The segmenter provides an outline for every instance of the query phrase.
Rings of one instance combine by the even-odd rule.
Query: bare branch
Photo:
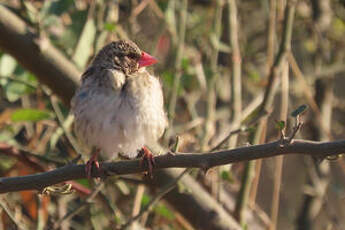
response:
[[[301,154],[310,155],[314,157],[324,158],[328,156],[332,156],[345,153],[345,140],[341,140],[332,142],[316,142],[304,140],[293,140],[290,144],[282,146],[280,140],[260,145],[248,146],[230,150],[216,152],[202,153],[185,153],[176,155],[166,154],[155,157],[156,164],[155,169],[172,168],[198,168],[207,169],[212,167],[236,162],[247,161],[256,159],[288,154]],[[0,193],[4,193],[13,191],[30,190],[36,189],[40,191],[48,186],[63,182],[82,178],[86,178],[85,169],[85,164],[77,165],[72,164],[51,171],[32,175],[15,177],[0,178]],[[92,177],[105,177],[111,175],[120,175],[138,173],[146,171],[148,167],[140,167],[140,159],[134,160],[111,162],[106,162],[101,165],[102,173],[93,173]]]
[[[232,67],[231,65],[232,72],[231,76],[232,86],[232,99],[233,101],[231,110],[233,111],[232,122],[235,130],[241,127],[242,111],[242,92],[241,69],[241,55],[239,41],[238,35],[239,36],[237,13],[237,6],[235,0],[228,0],[229,14],[229,32],[230,44],[233,50],[232,55]],[[233,137],[229,139],[229,147],[232,148],[236,146],[237,140],[238,135],[234,135]]]
[[[22,20],[3,6],[0,4],[0,48],[10,54],[22,65],[36,75],[37,78],[43,83],[48,85],[59,97],[63,99],[66,104],[69,104],[69,101],[73,94],[79,81],[79,72],[75,67],[63,54],[50,44],[47,38],[40,37]]]

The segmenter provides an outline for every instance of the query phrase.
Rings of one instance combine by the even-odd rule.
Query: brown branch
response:
[[[238,129],[241,125],[242,113],[242,92],[241,69],[241,57],[239,41],[238,19],[237,6],[235,0],[228,0],[229,16],[229,31],[230,45],[233,50],[232,55],[232,65],[231,67],[232,71],[231,75],[232,91],[231,89],[232,97],[232,105],[231,109],[233,114],[232,119],[232,124],[234,129]],[[237,142],[238,135],[234,135],[233,137],[229,139],[229,147],[232,148],[236,146]]]
[[[231,163],[251,160],[287,154],[303,154],[310,155],[314,157],[324,158],[326,157],[345,153],[345,140],[341,140],[332,142],[316,142],[304,140],[293,140],[290,144],[282,146],[281,140],[261,145],[248,146],[230,150],[202,154],[198,153],[185,153],[176,155],[166,154],[155,157],[156,164],[155,169],[172,168],[197,168],[208,169],[212,167]],[[30,190],[35,189],[41,191],[46,187],[52,185],[66,181],[75,179],[86,178],[85,171],[85,165],[74,165],[69,165],[47,172],[25,176],[0,178],[0,193],[4,193],[13,191]],[[140,160],[127,160],[129,161],[106,162],[100,165],[103,173],[93,173],[92,177],[105,177],[111,175],[120,175],[138,173],[146,171],[147,167],[140,167]]]
[[[38,34],[23,21],[4,6],[0,5],[0,49],[3,50],[13,56],[20,64],[33,73],[40,81],[48,86],[61,98],[68,104],[78,84],[80,74],[74,65],[63,54],[50,44],[48,38],[38,37]]]

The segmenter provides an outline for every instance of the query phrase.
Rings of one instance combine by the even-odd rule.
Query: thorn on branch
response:
[[[175,143],[172,149],[171,150],[172,153],[177,153],[179,149],[180,139],[180,138],[177,134],[176,137]]]
[[[302,127],[303,123],[300,119],[300,117],[298,114],[296,117],[296,123],[293,129],[293,131],[287,142],[289,144],[290,144],[297,133],[300,129]]]

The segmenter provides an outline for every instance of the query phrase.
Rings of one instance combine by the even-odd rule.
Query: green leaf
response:
[[[86,22],[84,26],[83,30],[79,38],[79,39],[73,58],[74,61],[80,69],[84,68],[91,54],[92,49],[94,40],[95,40],[96,30],[96,25],[93,19],[89,18]]]
[[[182,69],[185,71],[187,71],[188,67],[189,69],[190,62],[188,58],[182,58],[181,63]]]
[[[276,126],[279,130],[283,130],[285,127],[285,122],[283,121],[276,121]]]
[[[175,218],[173,212],[166,207],[165,205],[161,204],[162,205],[157,205],[154,210],[155,212],[161,216],[162,216],[170,220],[173,220]]]
[[[7,98],[10,102],[14,102],[19,99],[19,98],[25,94],[28,94],[34,92],[36,87],[37,87],[37,81],[35,77],[35,76],[28,72],[23,70],[19,65],[18,67],[13,74],[13,78],[3,79],[7,81],[7,83],[3,85],[3,87],[5,94]]]
[[[91,187],[88,179],[84,178],[82,179],[80,179],[76,180],[76,182],[82,185],[87,188],[90,188]]]
[[[86,10],[84,11],[77,11],[73,12],[68,16],[70,16],[73,23],[67,26],[64,31],[60,39],[58,40],[57,44],[65,49],[68,54],[72,56],[74,54],[75,48],[77,45],[78,39],[83,30],[87,16],[87,12]]]
[[[260,73],[258,71],[254,70],[250,70],[248,74],[249,79],[250,79],[255,82],[259,82],[261,78]]]
[[[173,74],[169,71],[166,71],[162,73],[163,84],[165,85],[165,88],[170,89],[173,87],[174,78]]]
[[[316,42],[315,43],[314,39],[308,39],[304,41],[304,46],[306,50],[310,53],[312,53],[316,52],[317,48],[318,48]]]
[[[116,29],[116,24],[107,22],[107,23],[104,24],[104,29],[110,32],[114,32]]]
[[[5,155],[0,155],[0,170],[2,171],[6,171],[12,167],[13,167],[13,166],[16,162],[16,160],[15,159]]]
[[[5,54],[1,57],[0,62],[0,76],[4,76],[7,77],[12,75],[16,68],[17,64],[16,60],[11,56],[7,54]]]
[[[73,6],[74,2],[73,0],[51,0],[49,1],[44,1],[44,3],[42,8],[40,11],[41,16],[44,17],[50,15],[57,15],[59,16],[65,12],[72,6]]]
[[[14,138],[20,131],[21,126],[5,125],[7,126],[1,127],[0,138],[0,142],[5,142],[10,145],[17,145],[17,143],[15,139]]]
[[[15,111],[14,111],[11,116],[11,120],[14,122],[18,122],[29,121],[33,122],[43,120],[52,118],[52,114],[50,112],[41,110],[33,109],[19,109]]]
[[[20,98],[26,91],[27,90],[27,86],[23,84],[16,82],[10,81],[4,88],[5,94],[7,98],[10,102],[14,102]]]
[[[148,195],[144,194],[141,201],[141,205],[144,206],[148,205],[148,203],[149,203],[151,199]]]
[[[179,181],[177,184],[178,192],[181,193],[191,193],[191,190],[181,182]]]
[[[183,74],[181,77],[180,85],[178,93],[179,93],[179,95],[183,92],[182,89],[186,89],[187,91],[191,91],[193,87],[197,85],[193,80],[197,79],[192,76],[194,75],[187,74]]]
[[[235,182],[234,181],[234,179],[232,175],[229,171],[222,171],[221,173],[221,177],[222,179],[231,183]]]
[[[300,106],[295,110],[291,113],[291,115],[292,117],[296,117],[300,115],[301,115],[307,111],[308,107],[308,106],[304,104]]]
[[[60,18],[55,15],[50,15],[46,17],[45,17],[42,24],[44,28],[50,27],[61,28],[62,26],[60,19]]]
[[[345,22],[341,19],[336,17],[336,18],[332,20],[332,31],[331,31],[333,35],[337,38],[343,38],[345,31]]]

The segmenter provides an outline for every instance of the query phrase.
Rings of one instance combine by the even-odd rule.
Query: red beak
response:
[[[142,55],[140,59],[139,60],[139,68],[147,66],[149,66],[158,62],[158,60],[152,56],[146,53],[147,52],[142,52]]]

